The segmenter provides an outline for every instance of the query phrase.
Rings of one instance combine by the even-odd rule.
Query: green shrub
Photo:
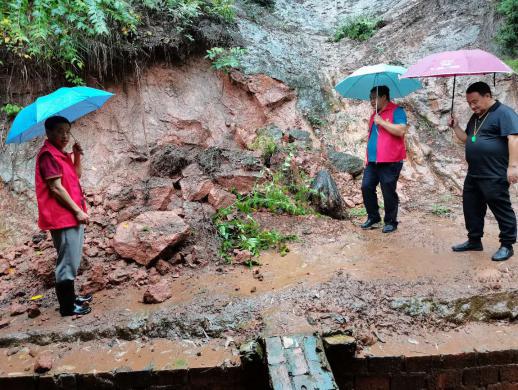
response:
[[[0,3],[0,50],[8,53],[24,62],[31,63],[38,62],[60,69],[68,81],[74,84],[83,84],[80,75],[85,67],[87,57],[94,54],[99,45],[104,45],[111,50],[115,47],[135,46],[139,36],[139,28],[143,23],[145,13],[154,12],[173,23],[177,33],[190,37],[189,31],[198,19],[203,16],[220,18],[228,22],[235,19],[234,0],[83,0],[79,1],[57,0],[5,0]],[[99,64],[100,69],[108,64]]]
[[[505,20],[496,37],[497,41],[500,45],[505,55],[513,57],[518,56],[518,0],[501,0],[497,10],[504,16]]]
[[[358,16],[360,17],[351,18],[347,19],[338,29],[335,33],[333,38],[336,43],[346,37],[354,40],[361,41],[365,41],[372,37],[378,29],[383,26],[383,21],[379,19],[367,16]]]
[[[517,74],[518,72],[518,58],[516,59],[509,59],[505,61],[507,65],[509,65]]]
[[[9,103],[0,108],[0,111],[4,113],[9,117],[15,117],[22,109],[22,107],[18,105]]]
[[[437,216],[442,216],[442,217],[450,215],[452,211],[449,207],[442,205],[438,204],[434,204],[431,211],[432,213],[433,214]]]
[[[258,132],[258,135],[251,145],[251,148],[254,150],[260,151],[263,159],[267,165],[268,165],[271,158],[279,148],[273,137],[263,130]]]
[[[242,56],[246,53],[246,49],[238,47],[234,47],[229,49],[219,47],[215,47],[207,51],[207,54],[205,58],[211,60],[213,68],[217,70],[221,70],[225,73],[229,73],[231,69],[235,68],[239,68],[241,65],[241,60]]]
[[[274,230],[262,229],[252,215],[254,211],[267,210],[275,214],[304,215],[315,213],[307,201],[311,192],[308,178],[299,173],[296,185],[288,173],[293,155],[289,155],[279,172],[271,174],[270,180],[255,186],[252,192],[246,195],[238,195],[236,202],[227,208],[219,210],[213,219],[218,235],[221,240],[220,255],[231,263],[234,249],[250,251],[251,257],[247,265],[252,265],[256,263],[255,259],[263,249],[277,248],[282,256],[289,251],[285,244],[297,238],[292,235],[283,235]]]

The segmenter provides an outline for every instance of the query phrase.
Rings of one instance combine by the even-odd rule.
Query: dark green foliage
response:
[[[219,47],[215,47],[207,51],[206,58],[212,60],[212,65],[214,69],[223,71],[225,73],[229,73],[231,69],[239,68],[241,64],[240,59],[241,61],[242,56],[246,53],[246,49],[238,47],[234,47],[229,49]]]
[[[12,0],[0,2],[0,54],[10,57],[8,61],[12,63],[16,61],[28,64],[44,64],[61,71],[69,82],[80,85],[83,81],[80,76],[83,72],[88,56],[97,55],[100,49],[105,54],[115,46],[128,49],[144,36],[154,35],[147,30],[144,35],[140,30],[147,14],[154,12],[174,25],[171,32],[183,37],[192,39],[189,29],[202,17],[219,18],[228,22],[234,20],[235,12],[233,6],[234,0],[88,0],[78,1],[56,0]],[[105,68],[107,63],[99,63],[97,68]]]
[[[372,37],[379,28],[383,27],[384,24],[382,20],[376,18],[365,16],[359,16],[359,17],[347,19],[338,29],[335,33],[333,38],[336,43],[346,37],[358,41],[365,41]]]
[[[497,36],[497,40],[505,54],[512,57],[518,56],[518,0],[501,0],[497,10],[504,16],[505,20]]]

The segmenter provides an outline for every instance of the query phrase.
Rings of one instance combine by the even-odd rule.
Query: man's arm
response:
[[[449,121],[449,127],[453,128],[454,132],[456,136],[462,143],[466,143],[467,139],[467,135],[465,131],[459,125],[459,123],[457,119],[453,117],[451,117]]]
[[[83,151],[83,150],[80,144],[76,142],[73,146],[74,164],[74,165],[78,178],[81,178],[82,172],[81,155],[82,157]]]
[[[508,138],[509,160],[509,165],[507,174],[509,184],[513,184],[518,182],[518,135],[509,135]]]
[[[406,133],[409,127],[407,124],[394,124],[390,122],[383,120],[379,115],[375,115],[374,122],[379,126],[381,126],[393,135],[400,137],[403,137]]]
[[[47,183],[52,194],[62,205],[72,211],[80,223],[89,224],[89,217],[72,199],[69,194],[66,190],[62,185],[61,181],[61,177],[47,179]]]

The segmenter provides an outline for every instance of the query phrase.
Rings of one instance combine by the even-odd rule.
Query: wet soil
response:
[[[259,213],[255,216],[261,223],[287,233],[296,233],[300,240],[290,245],[290,252],[284,257],[269,251],[260,257],[261,266],[251,269],[238,265],[219,265],[213,262],[203,269],[181,275],[171,282],[173,297],[162,304],[146,305],[141,302],[144,289],[128,284],[95,294],[92,314],[81,318],[61,318],[50,303],[37,318],[31,319],[24,315],[8,317],[8,305],[1,308],[3,317],[11,320],[10,325],[0,331],[0,346],[3,354],[10,348],[79,348],[74,361],[67,360],[65,354],[60,365],[78,367],[82,347],[87,347],[106,355],[103,349],[121,342],[140,352],[156,343],[173,343],[176,347],[163,347],[184,352],[189,349],[181,343],[194,343],[200,348],[213,342],[231,345],[262,334],[287,334],[318,331],[348,330],[358,338],[364,353],[375,353],[416,350],[425,353],[444,344],[449,351],[486,345],[504,346],[505,335],[515,335],[517,326],[512,315],[507,316],[451,318],[422,305],[412,312],[397,304],[413,299],[419,302],[439,302],[460,308],[467,300],[492,302],[494,313],[506,306],[508,312],[513,312],[518,286],[518,264],[515,258],[500,264],[491,263],[490,256],[498,247],[498,229],[494,220],[488,217],[483,252],[454,254],[449,247],[465,239],[463,221],[457,210],[449,217],[434,216],[424,208],[420,210],[402,210],[398,232],[388,235],[382,234],[380,230],[362,231],[358,226],[360,220],[338,221],[319,216],[291,217]],[[15,365],[2,359],[0,373],[22,372],[29,366],[29,361]],[[471,343],[448,344],[449,338],[466,333],[471,336]],[[125,362],[116,360],[105,367],[125,366]],[[221,365],[227,358],[225,353],[215,355]],[[86,365],[84,370],[94,370],[98,366]],[[156,360],[153,364],[164,365],[170,362]],[[85,343],[70,343],[79,339]],[[418,342],[409,344],[408,338]]]

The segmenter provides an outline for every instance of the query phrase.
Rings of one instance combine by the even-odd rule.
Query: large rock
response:
[[[318,211],[335,219],[344,219],[346,215],[344,208],[344,202],[335,182],[330,174],[327,170],[321,170],[311,184],[311,189],[315,191],[315,195],[312,196],[312,203],[317,207]]]
[[[175,245],[183,241],[189,235],[189,226],[175,213],[171,211],[152,211],[141,214],[132,221],[124,222],[118,225],[113,241],[113,246],[116,252],[122,257],[135,260],[138,264],[147,265],[165,249],[170,246]]]
[[[330,160],[337,170],[341,172],[346,172],[350,174],[354,177],[360,175],[363,171],[365,166],[365,162],[361,159],[355,156],[346,153],[340,152],[336,152],[332,151],[327,154]]]

